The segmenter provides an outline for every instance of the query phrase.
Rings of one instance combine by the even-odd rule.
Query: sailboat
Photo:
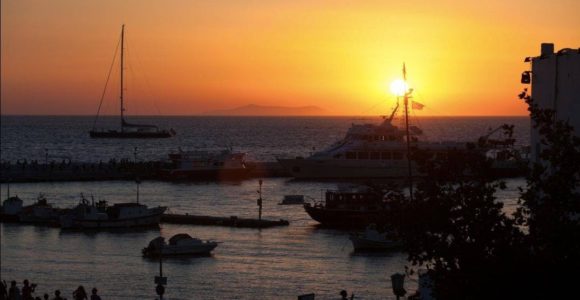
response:
[[[177,133],[172,129],[168,130],[162,129],[155,125],[139,124],[130,123],[125,120],[124,93],[124,29],[125,25],[123,25],[121,30],[120,73],[120,117],[121,125],[120,130],[100,130],[96,129],[96,121],[98,117],[98,112],[93,127],[89,132],[91,138],[168,138],[173,136]],[[99,111],[102,103],[102,98],[99,107]]]

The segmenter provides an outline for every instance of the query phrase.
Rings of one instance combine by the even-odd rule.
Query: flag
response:
[[[422,104],[418,102],[414,101],[412,101],[412,109],[417,110],[422,110],[425,105]]]

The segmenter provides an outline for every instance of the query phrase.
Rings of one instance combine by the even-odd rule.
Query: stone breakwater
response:
[[[136,180],[137,178],[143,180],[167,180],[161,176],[160,170],[170,168],[170,164],[160,161],[150,161],[110,160],[106,162],[93,163],[79,162],[72,162],[68,160],[64,160],[59,162],[53,161],[46,163],[40,163],[35,160],[30,161],[22,159],[15,162],[2,162],[0,165],[0,182],[4,183],[9,182],[35,182],[58,181],[93,181],[116,180]],[[289,176],[277,162],[247,162],[248,178],[263,177],[284,177]]]

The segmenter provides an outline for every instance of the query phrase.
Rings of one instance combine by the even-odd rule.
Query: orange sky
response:
[[[383,115],[393,106],[394,98],[389,91],[390,82],[400,77],[402,63],[406,61],[410,85],[416,89],[416,99],[427,107],[417,115],[526,115],[526,106],[515,97],[521,90],[520,73],[527,68],[522,58],[539,54],[540,42],[555,42],[556,49],[580,46],[580,0],[531,1],[527,0],[478,1],[474,0],[407,1],[321,1],[315,0],[273,1],[269,0],[253,1],[222,0],[198,1],[101,0],[97,1],[59,0],[9,0],[1,2],[2,76],[2,114],[70,114],[93,115],[96,111],[122,25],[126,24],[127,46],[127,114],[195,115],[210,110],[231,108],[248,104],[294,106],[316,105],[336,115]],[[104,113],[115,114],[117,90],[112,90],[105,103]]]

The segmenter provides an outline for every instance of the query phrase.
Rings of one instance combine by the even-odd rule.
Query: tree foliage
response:
[[[555,121],[552,111],[541,109],[534,105],[530,97],[525,94],[524,98],[530,105],[530,113],[535,126],[540,132],[544,149],[541,156],[549,165],[535,164],[527,177],[527,187],[522,189],[518,212],[513,216],[505,214],[502,203],[495,196],[497,191],[505,188],[505,183],[492,178],[491,161],[486,158],[483,151],[484,145],[472,145],[471,149],[452,151],[445,157],[435,157],[430,153],[414,151],[414,158],[425,178],[418,183],[414,198],[398,205],[400,214],[405,216],[397,219],[397,226],[413,267],[430,268],[435,296],[439,299],[492,299],[512,297],[518,298],[547,296],[566,287],[560,285],[577,277],[560,277],[567,268],[577,268],[580,254],[579,200],[578,195],[580,164],[580,143],[567,122]]]

